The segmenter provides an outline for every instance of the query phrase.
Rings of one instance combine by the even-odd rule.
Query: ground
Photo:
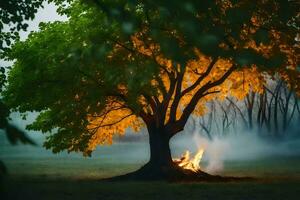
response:
[[[6,197],[3,199],[23,199],[62,199],[66,200],[81,199],[110,200],[117,199],[127,200],[136,199],[170,199],[174,200],[179,199],[190,199],[188,200],[199,199],[203,200],[210,199],[216,200],[220,199],[224,200],[228,199],[232,200],[241,199],[246,200],[250,199],[261,200],[271,199],[274,200],[297,199],[300,191],[299,182],[291,181],[260,181],[252,182],[230,183],[165,183],[161,182],[149,183],[138,183],[134,182],[124,183],[103,183],[93,180],[50,180],[40,178],[42,179],[16,179],[8,183],[5,188],[6,189]]]
[[[138,169],[141,165],[147,161],[147,146],[144,144],[123,143],[125,144],[118,144],[112,147],[106,147],[98,149],[93,158],[84,158],[80,155],[73,154],[69,155],[65,153],[61,154],[55,155],[39,147],[23,147],[19,146],[13,147],[1,146],[0,151],[0,156],[8,168],[9,174],[2,182],[0,199],[62,199],[66,200],[71,199],[100,199],[98,200],[115,199],[129,200],[132,199],[170,199],[174,200],[179,199],[199,199],[203,200],[207,199],[211,199],[215,200],[220,199],[224,200],[229,199],[256,199],[254,200],[265,199],[279,200],[286,199],[298,199],[300,192],[300,156],[284,156],[262,157],[256,159],[246,160],[229,160],[225,161],[223,170],[217,173],[226,176],[251,176],[257,179],[250,181],[218,183],[195,183],[139,182],[104,182],[98,181],[102,178],[123,174]],[[204,159],[203,167],[206,164]]]

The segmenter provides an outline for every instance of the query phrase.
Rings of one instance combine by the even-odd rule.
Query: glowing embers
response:
[[[200,169],[200,164],[204,151],[204,149],[199,149],[193,158],[191,158],[189,150],[184,153],[180,159],[174,159],[173,161],[179,166],[185,169],[191,170],[195,172],[199,171]]]

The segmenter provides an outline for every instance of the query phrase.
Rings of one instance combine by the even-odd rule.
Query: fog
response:
[[[184,150],[188,150],[194,154],[197,150],[201,148],[205,150],[202,160],[206,163],[203,169],[208,172],[213,173],[217,173],[222,171],[224,166],[224,161],[254,161],[258,159],[271,158],[279,158],[293,156],[300,156],[300,137],[289,137],[280,139],[272,140],[269,138],[263,138],[261,137],[253,131],[244,131],[241,129],[238,135],[233,134],[221,137],[213,137],[212,141],[202,136],[200,130],[194,130],[191,134],[186,133],[178,134],[172,139],[171,144],[173,147],[173,154],[178,157]]]
[[[186,127],[186,131],[179,133],[171,139],[170,144],[173,158],[180,158],[183,153],[187,150],[191,151],[191,156],[195,155],[198,149],[203,148],[204,152],[202,160],[200,164],[201,169],[211,174],[240,175],[253,175],[253,171],[250,174],[246,171],[249,163],[254,171],[260,165],[260,174],[268,173],[269,166],[275,166],[280,162],[281,169],[275,173],[282,173],[282,166],[287,166],[293,170],[297,170],[298,165],[294,166],[290,163],[285,163],[285,159],[300,157],[300,138],[288,138],[275,140],[263,139],[254,132],[240,131],[238,135],[233,134],[221,137],[219,136],[209,140],[201,134],[200,130],[188,131],[189,127]],[[9,144],[4,134],[0,134],[0,158],[13,170],[18,170],[18,163],[21,162],[27,166],[38,166],[42,169],[46,167],[55,171],[58,166],[58,173],[65,173],[64,166],[72,167],[73,163],[77,163],[88,167],[81,169],[82,173],[92,167],[94,171],[96,166],[102,167],[102,170],[116,170],[123,166],[129,165],[138,167],[146,163],[150,155],[149,145],[146,130],[142,132],[138,133],[128,132],[124,137],[116,136],[113,145],[100,146],[92,153],[92,157],[85,157],[79,152],[68,153],[64,151],[54,155],[50,150],[46,150],[42,145],[46,136],[39,132],[29,131],[27,133],[37,144],[37,146],[25,145],[20,144],[13,146]],[[13,113],[11,116],[17,126],[24,130],[26,124],[34,119],[36,115],[33,113],[29,114],[27,120],[21,120],[18,113]],[[261,164],[267,160],[268,166]],[[231,163],[237,163],[234,167]]]

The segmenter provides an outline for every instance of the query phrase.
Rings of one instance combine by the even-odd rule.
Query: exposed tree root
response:
[[[195,171],[184,169],[173,163],[171,166],[165,167],[158,167],[149,163],[148,163],[136,171],[123,175],[113,177],[104,179],[101,181],[159,181],[182,182],[215,182],[238,181],[242,181],[253,180],[253,178],[247,177],[224,177],[216,175],[212,175],[202,171],[201,170]]]

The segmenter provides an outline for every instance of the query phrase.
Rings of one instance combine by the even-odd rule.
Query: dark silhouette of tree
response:
[[[19,34],[17,33],[21,30],[26,31],[28,25],[25,20],[33,19],[36,12],[38,8],[42,6],[43,0],[5,0],[0,2],[0,59],[3,59],[4,57],[5,50],[7,50],[11,44],[13,40],[19,39]],[[11,144],[15,144],[19,141],[25,144],[35,145],[34,141],[31,140],[25,133],[9,122],[9,116],[10,112],[8,107],[7,107],[0,98],[0,129],[6,135],[8,139]],[[0,65],[0,94],[2,91],[2,89],[6,81],[5,68]],[[3,162],[0,159],[0,179],[7,171],[7,170]]]

